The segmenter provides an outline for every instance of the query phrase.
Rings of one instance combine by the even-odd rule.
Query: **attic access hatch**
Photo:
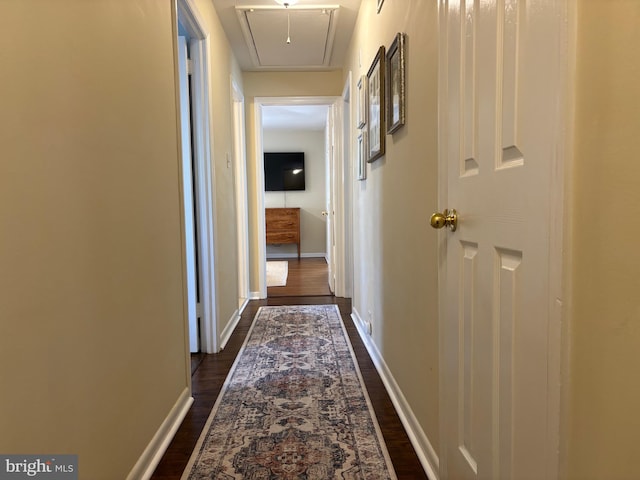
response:
[[[272,7],[235,7],[254,66],[265,68],[318,68],[329,67],[336,28],[339,5],[326,6]],[[286,44],[288,32],[292,43]]]

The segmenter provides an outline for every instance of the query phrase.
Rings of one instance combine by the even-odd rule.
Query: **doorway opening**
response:
[[[211,175],[211,167],[208,88],[209,82],[209,51],[206,39],[208,35],[197,12],[188,0],[178,0],[177,5],[176,31],[177,37],[175,46],[179,84],[179,96],[178,100],[181,141],[181,157],[184,242],[185,310],[188,320],[189,351],[213,353],[218,350],[218,340],[216,324],[213,228],[213,183]]]
[[[332,295],[332,277],[336,272],[334,248],[336,211],[334,198],[335,192],[332,166],[341,150],[335,147],[341,136],[341,100],[334,97],[279,97],[275,98],[256,98],[256,191],[260,193],[257,197],[259,252],[258,256],[260,297],[283,295]],[[304,154],[305,162],[305,187],[303,191],[265,191],[265,153],[296,152]],[[298,221],[301,240],[295,241],[295,233],[279,245],[279,236],[274,238],[272,223],[266,219],[267,208],[285,210],[275,213],[292,215],[294,225]],[[288,285],[267,288],[267,260],[284,261],[288,263]]]
[[[330,295],[327,235],[328,173],[328,137],[327,133],[330,105],[269,105],[262,108],[262,137],[265,180],[262,191],[265,208],[267,296],[317,296]]]

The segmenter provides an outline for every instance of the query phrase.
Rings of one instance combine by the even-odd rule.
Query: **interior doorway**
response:
[[[213,184],[211,173],[209,102],[208,94],[210,53],[207,41],[208,34],[193,4],[186,0],[177,0],[176,34],[176,59],[178,64],[180,121],[181,131],[181,159],[184,230],[184,254],[185,296],[186,300],[185,313],[188,319],[189,345],[192,352],[202,351],[208,353],[217,352],[219,343],[216,324],[215,291],[215,269],[213,219]]]
[[[260,239],[264,239],[262,254],[258,264],[265,273],[264,288],[261,280],[261,297],[272,296],[309,296],[331,295],[329,278],[330,264],[336,256],[332,254],[328,231],[333,232],[335,219],[333,203],[332,172],[329,168],[331,157],[336,150],[335,97],[296,97],[294,98],[256,99],[257,177],[256,191],[260,193],[258,197],[259,226],[266,230],[258,233]],[[303,183],[288,190],[283,182],[275,187],[274,172],[279,169],[280,153],[288,161],[298,157],[302,164],[292,170]],[[285,263],[285,280],[281,283],[273,282],[273,266],[278,263]],[[276,265],[279,274],[283,269]],[[271,286],[266,285],[268,279]]]

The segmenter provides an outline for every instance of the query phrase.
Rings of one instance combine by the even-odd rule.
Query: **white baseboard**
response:
[[[220,350],[224,349],[234,330],[239,322],[241,317],[240,313],[237,309],[233,314],[231,318],[223,330],[221,334],[220,343]]]
[[[185,388],[182,392],[171,410],[150,442],[126,478],[128,480],[148,480],[152,475],[187,413],[193,402],[193,397],[190,396],[189,388]]]
[[[258,300],[262,298],[260,292],[250,292],[249,295],[249,299],[252,300]]]
[[[244,310],[248,304],[250,299],[248,298],[246,298],[240,307],[238,311],[239,315],[243,315],[242,314]]]
[[[352,312],[351,316],[359,330],[360,334],[360,329],[368,335],[371,335],[372,327],[370,322],[362,318],[356,308],[352,306]]]
[[[266,258],[269,259],[273,259],[298,258],[298,255],[295,253],[267,253]],[[300,258],[326,258],[326,253],[301,253]]]
[[[433,480],[439,480],[439,459],[431,443],[421,427],[413,412],[375,344],[367,332],[367,322],[362,319],[354,307],[351,316],[362,340],[377,370],[411,442],[428,477]]]

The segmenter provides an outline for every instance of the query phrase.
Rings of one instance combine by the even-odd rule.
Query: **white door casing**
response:
[[[196,261],[196,250],[194,216],[193,180],[191,142],[191,116],[190,107],[187,42],[185,37],[181,36],[178,39],[178,65],[180,92],[180,114],[182,158],[182,182],[184,226],[185,232],[187,310],[189,327],[189,343],[191,352],[199,352],[199,337],[197,311],[196,306],[197,302]]]
[[[326,181],[326,213],[326,259],[328,266],[328,280],[330,291],[335,294],[336,279],[335,252],[336,203],[335,200],[336,191],[336,160],[335,137],[335,104],[328,109],[326,128],[326,166],[327,170]]]
[[[355,156],[351,150],[353,144],[352,139],[351,93],[352,73],[348,71],[340,105],[342,129],[340,147],[341,171],[340,187],[338,191],[340,195],[342,232],[341,244],[342,248],[339,254],[340,259],[337,263],[337,267],[343,267],[344,271],[337,277],[342,280],[336,287],[336,296],[351,298],[353,294],[353,271],[354,267],[353,252],[353,210],[354,164],[352,160]]]
[[[254,126],[255,144],[254,158],[255,162],[255,182],[253,186],[257,191],[255,206],[257,224],[254,225],[254,234],[257,239],[258,250],[255,261],[258,265],[258,290],[250,294],[254,299],[267,297],[266,276],[266,253],[265,220],[264,177],[264,158],[262,130],[262,107],[267,106],[316,105],[333,106],[339,98],[327,96],[303,96],[299,97],[254,97],[254,108],[255,122]]]
[[[202,307],[200,328],[201,350],[207,353],[217,353],[219,346],[217,323],[214,230],[214,212],[216,211],[214,189],[215,182],[211,151],[213,147],[210,124],[210,104],[209,97],[210,75],[209,62],[211,58],[207,31],[204,27],[205,24],[192,0],[177,0],[176,6],[179,19],[186,29],[191,39],[189,43],[192,75],[192,118],[194,169],[197,195],[197,236],[201,268],[200,272],[201,300]]]
[[[560,129],[563,78],[565,7],[545,0],[518,0],[456,1],[440,0],[440,208],[457,209],[459,217],[457,232],[441,230],[440,310],[441,326],[442,451],[440,462],[441,477],[455,480],[478,479],[552,479],[557,476],[558,408],[556,391],[559,378],[555,344],[554,301],[562,297],[557,289],[560,270],[554,266],[562,233],[554,229],[555,210],[563,207],[552,203],[562,185],[552,178],[558,170],[561,136]]]
[[[332,291],[338,297],[350,298],[353,290],[353,255],[352,232],[352,185],[353,181],[350,146],[351,129],[350,120],[350,93],[351,73],[349,72],[342,97],[336,101],[330,111],[333,121],[333,172],[331,176],[331,191],[333,206],[333,245],[330,280]]]
[[[249,298],[249,256],[248,233],[248,209],[247,186],[247,170],[246,166],[244,96],[237,82],[231,78],[233,126],[234,146],[233,158],[236,205],[238,264],[238,286],[239,294],[238,303],[239,313],[243,310]]]

